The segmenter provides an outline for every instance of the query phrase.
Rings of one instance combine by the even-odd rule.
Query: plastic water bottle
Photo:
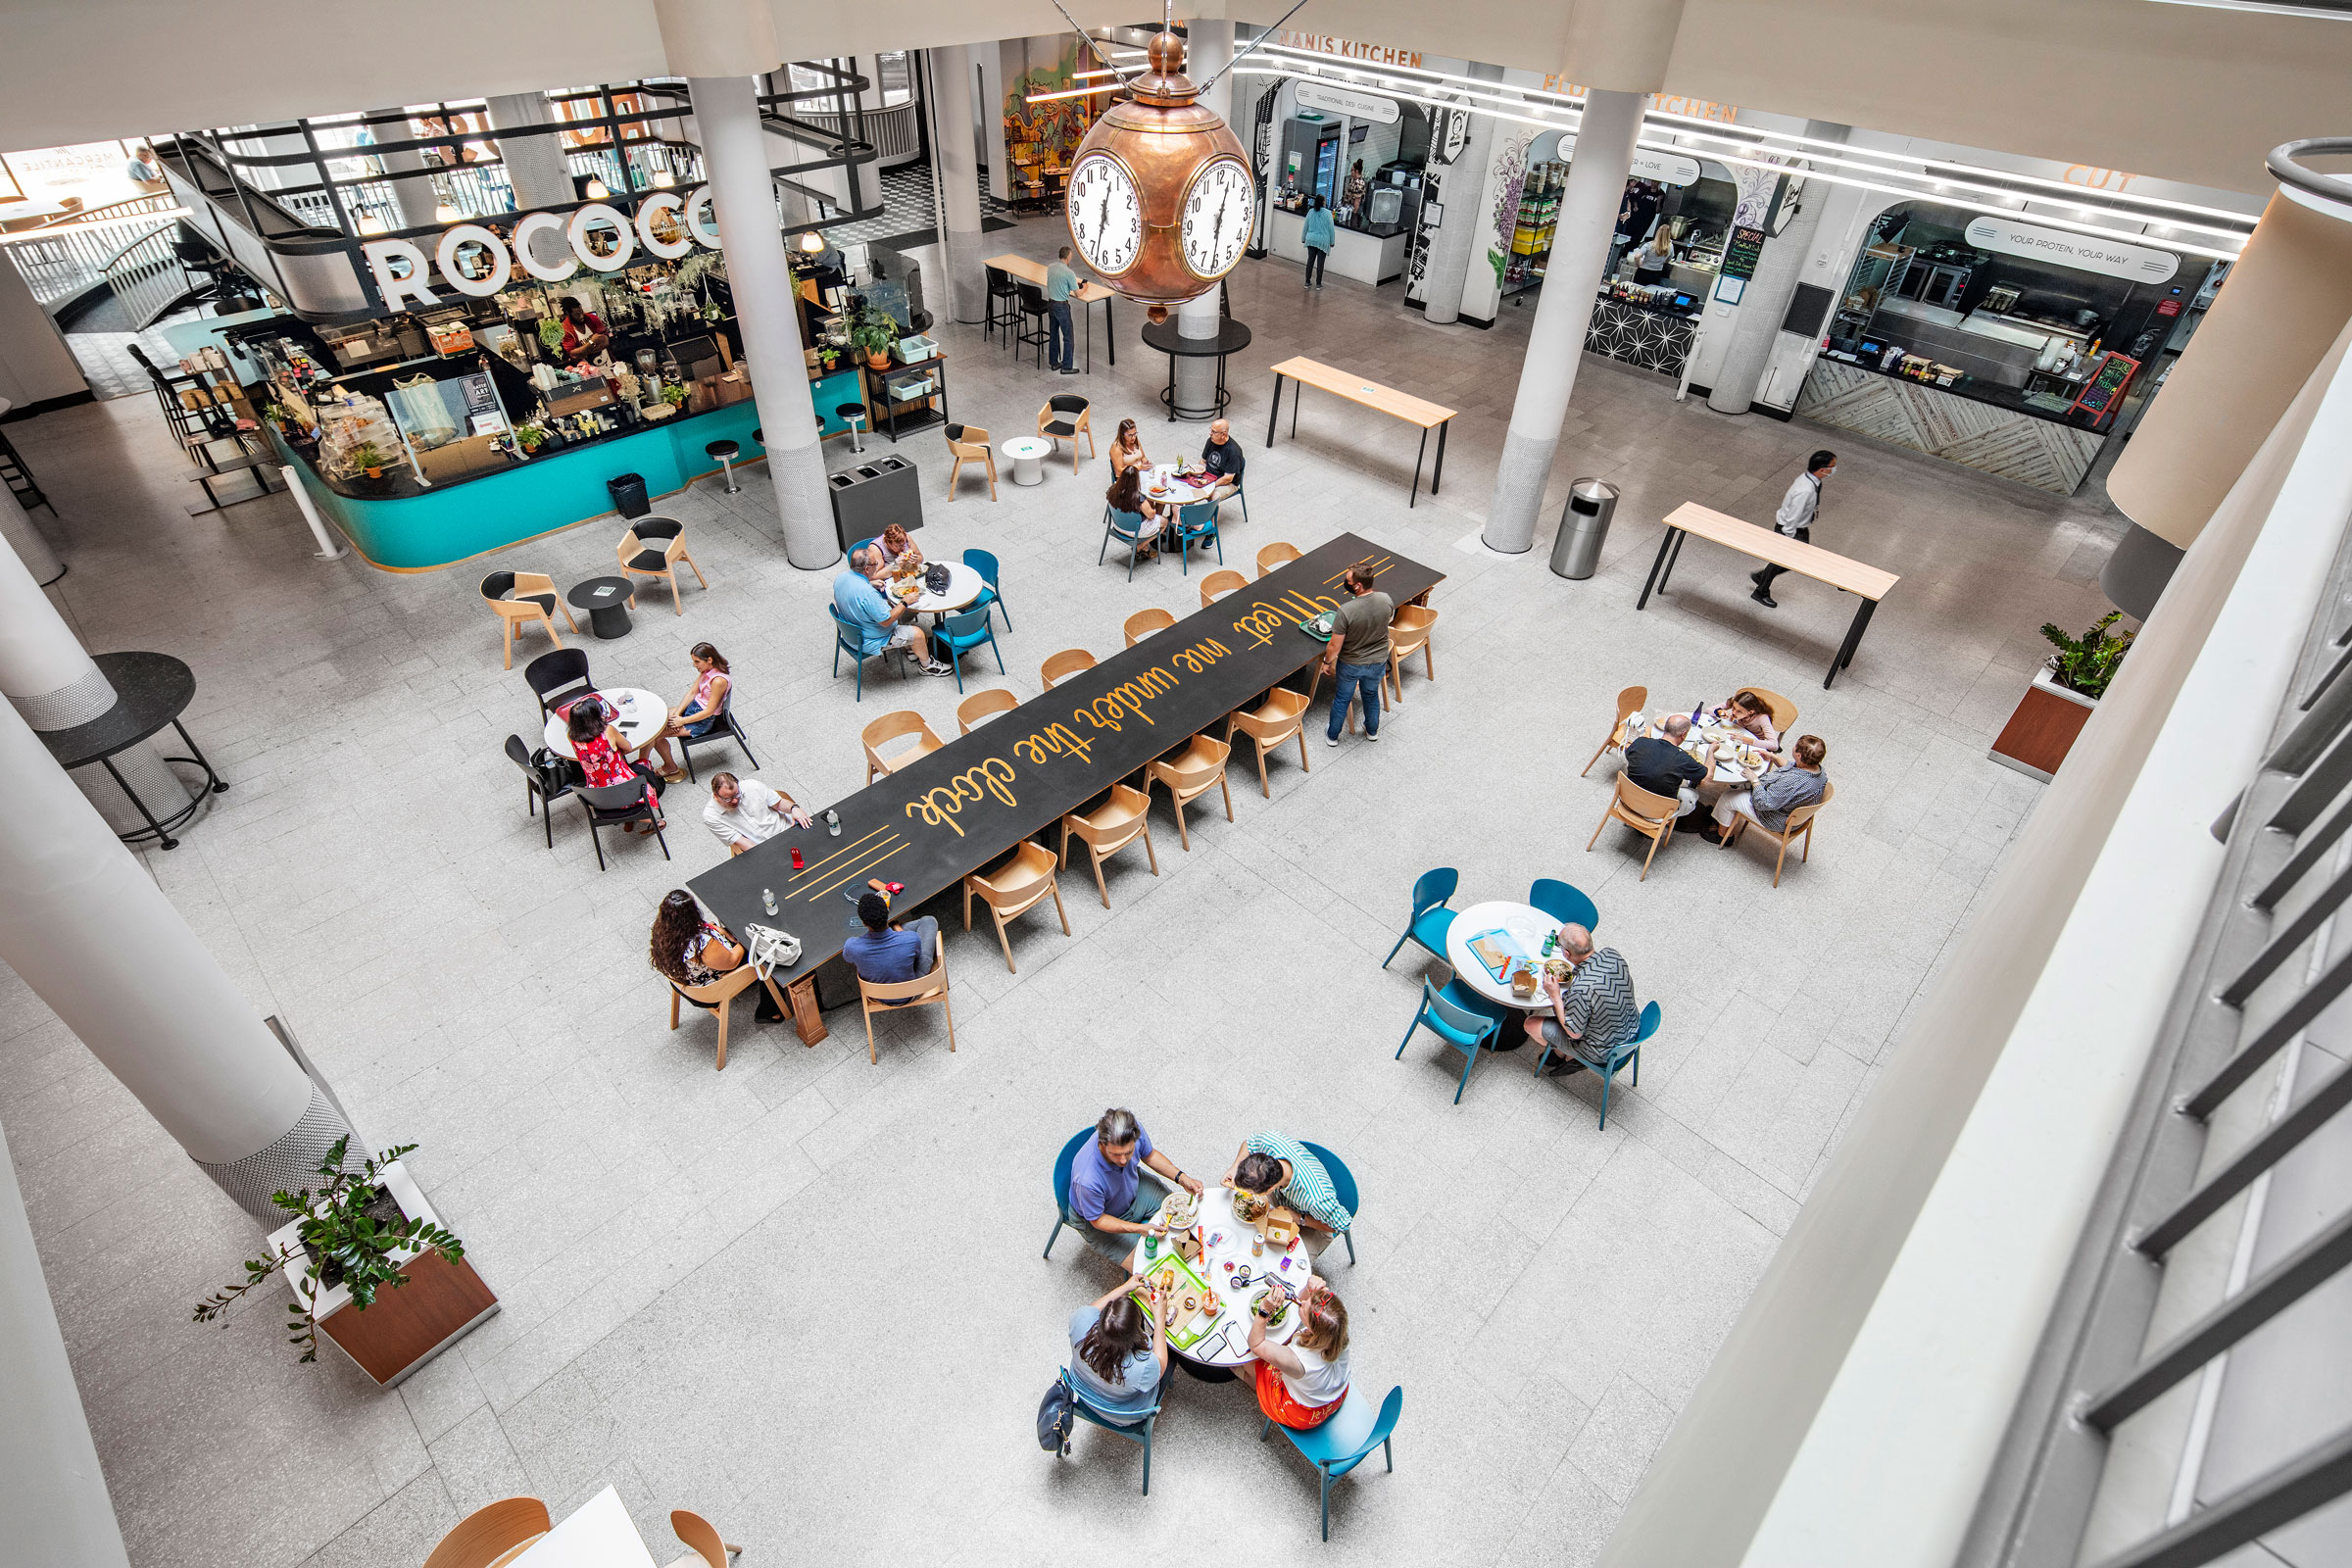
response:
[[[838,816],[835,810],[828,808],[823,813],[829,835],[837,837],[841,834],[841,828]]]
[[[777,906],[774,894],[771,889],[763,888],[761,894],[763,909],[771,916],[777,912]]]
[[[1546,935],[1543,945],[1541,956],[1548,959],[1553,954],[1557,946],[1558,934],[1556,930]]]

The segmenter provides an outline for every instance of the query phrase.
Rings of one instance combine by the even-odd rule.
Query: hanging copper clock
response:
[[[1147,71],[1126,84],[1126,96],[1112,105],[1090,129],[1073,160],[1066,200],[1067,222],[1078,251],[1112,290],[1148,305],[1152,321],[1165,320],[1168,308],[1207,291],[1238,263],[1251,237],[1255,189],[1241,144],[1218,115],[1198,101],[1198,88],[1184,74],[1184,44],[1165,30],[1150,41]]]

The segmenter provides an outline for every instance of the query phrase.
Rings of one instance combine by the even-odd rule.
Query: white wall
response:
[[[88,390],[77,364],[12,262],[0,257],[0,394],[18,408],[26,408],[47,400],[73,396]]]

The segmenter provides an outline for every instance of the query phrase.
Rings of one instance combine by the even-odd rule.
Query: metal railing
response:
[[[37,302],[54,318],[75,304],[106,280],[106,270],[127,241],[174,228],[180,209],[169,195],[139,198],[75,215],[75,220],[0,237],[0,243]]]
[[[885,162],[913,158],[922,150],[919,104],[912,101],[884,109],[863,111],[862,121],[865,136],[872,144],[876,161]],[[849,122],[845,117],[825,112],[804,111],[798,118],[840,138]]]
[[[104,268],[104,277],[130,319],[132,330],[143,330],[201,286],[187,271],[177,252],[178,225],[145,235],[121,249]]]

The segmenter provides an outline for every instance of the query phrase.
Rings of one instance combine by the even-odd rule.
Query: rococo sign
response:
[[[682,196],[674,191],[656,192],[639,205],[633,219],[606,203],[589,203],[574,210],[568,220],[544,211],[522,215],[513,223],[511,240],[476,222],[453,223],[441,234],[431,261],[446,285],[460,294],[490,298],[508,286],[516,268],[534,280],[551,283],[566,281],[584,265],[598,272],[616,272],[628,266],[640,246],[654,258],[676,261],[698,245],[713,251],[721,249],[708,185]],[[429,277],[427,255],[415,240],[388,238],[365,241],[362,248],[387,312],[439,304]],[[553,266],[534,255],[533,239],[547,229],[562,232],[571,253]],[[593,233],[607,236],[607,247],[601,251],[589,242]]]

